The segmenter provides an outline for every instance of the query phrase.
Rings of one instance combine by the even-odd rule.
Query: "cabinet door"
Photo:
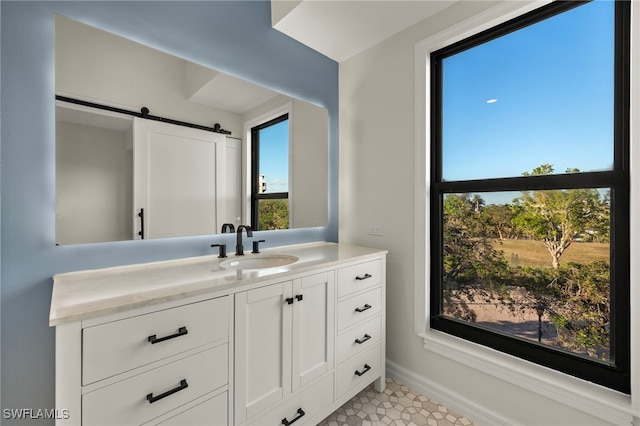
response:
[[[292,389],[295,390],[303,386],[327,372],[333,367],[333,352],[334,306],[332,302],[334,298],[334,276],[333,272],[318,274],[293,281],[293,321],[292,344],[293,348],[292,361]]]
[[[247,419],[272,406],[291,393],[291,340],[292,310],[286,301],[292,297],[292,282],[288,281],[236,294],[235,299],[235,416],[236,425],[242,423]]]
[[[141,230],[141,220],[137,215],[143,208],[144,230],[144,238],[151,238],[200,235],[217,233],[218,221],[224,218],[226,204],[217,200],[224,200],[226,192],[226,171],[225,136],[211,132],[142,119],[134,119],[134,239],[142,238],[138,234]]]

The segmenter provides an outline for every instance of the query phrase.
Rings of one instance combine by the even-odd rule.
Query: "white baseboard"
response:
[[[386,362],[386,375],[390,377],[398,382],[415,390],[435,402],[443,405],[455,412],[464,416],[478,426],[488,425],[525,426],[512,418],[508,418],[483,407],[440,384],[412,372],[387,359]]]

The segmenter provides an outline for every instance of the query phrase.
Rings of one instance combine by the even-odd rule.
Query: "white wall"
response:
[[[113,130],[65,122],[56,122],[56,242],[61,245],[124,240],[131,239],[133,234],[131,221],[132,201],[132,166],[131,135],[124,131]]]
[[[414,269],[415,213],[414,156],[415,126],[414,48],[416,43],[492,6],[499,2],[459,2],[434,18],[428,19],[340,64],[340,134],[339,241],[389,249],[387,274],[387,357],[389,372],[420,385],[436,399],[467,415],[479,424],[575,425],[600,425],[608,423],[602,419],[528,390],[523,386],[505,381],[426,350],[422,339],[414,332]],[[372,236],[367,234],[367,224],[382,225],[384,236]],[[514,8],[522,6],[523,2],[513,2]]]
[[[293,99],[293,109],[291,159],[292,222],[291,226],[295,228],[325,226],[328,219],[328,197],[328,152],[327,148],[328,134],[328,119],[327,110],[309,103]]]

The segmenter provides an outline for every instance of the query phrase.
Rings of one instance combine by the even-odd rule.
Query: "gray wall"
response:
[[[54,404],[54,330],[47,325],[53,274],[67,271],[210,254],[209,244],[215,241],[232,243],[232,236],[202,237],[65,246],[55,247],[54,92],[54,12],[69,17],[202,64],[213,67],[325,107],[329,110],[329,225],[325,227],[263,234],[268,246],[320,240],[337,241],[337,194],[338,64],[271,28],[269,1],[141,2],[19,2],[1,1],[0,5],[1,29],[1,175],[1,385],[2,408],[52,408]]]

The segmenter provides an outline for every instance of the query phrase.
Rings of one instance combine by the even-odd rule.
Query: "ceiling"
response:
[[[188,76],[190,84],[188,96],[189,101],[231,112],[242,114],[258,106],[279,95],[280,93],[228,74],[208,69],[209,74],[208,78],[197,80]],[[192,63],[185,61],[188,67],[201,67]]]
[[[444,10],[458,0],[272,0],[272,23],[273,27],[336,61],[341,62],[362,51],[367,49],[417,23]],[[255,107],[278,95],[278,93],[240,79],[185,61],[186,98],[193,102],[241,114]],[[68,25],[73,24],[84,31],[100,31],[69,20]],[[121,126],[120,122],[114,120],[113,126]],[[121,43],[136,44],[123,39]],[[67,23],[66,19],[59,24]]]
[[[343,61],[358,53],[447,8],[456,0],[272,0],[272,24],[274,28],[305,44],[337,62]],[[214,73],[207,79],[200,79],[200,83],[190,96],[191,101],[239,113],[243,113],[277,95],[278,93],[222,73]]]
[[[457,0],[295,0],[272,0],[272,24],[274,28],[284,33],[336,61],[341,62],[360,52],[369,48],[413,25],[440,12],[453,4]]]

